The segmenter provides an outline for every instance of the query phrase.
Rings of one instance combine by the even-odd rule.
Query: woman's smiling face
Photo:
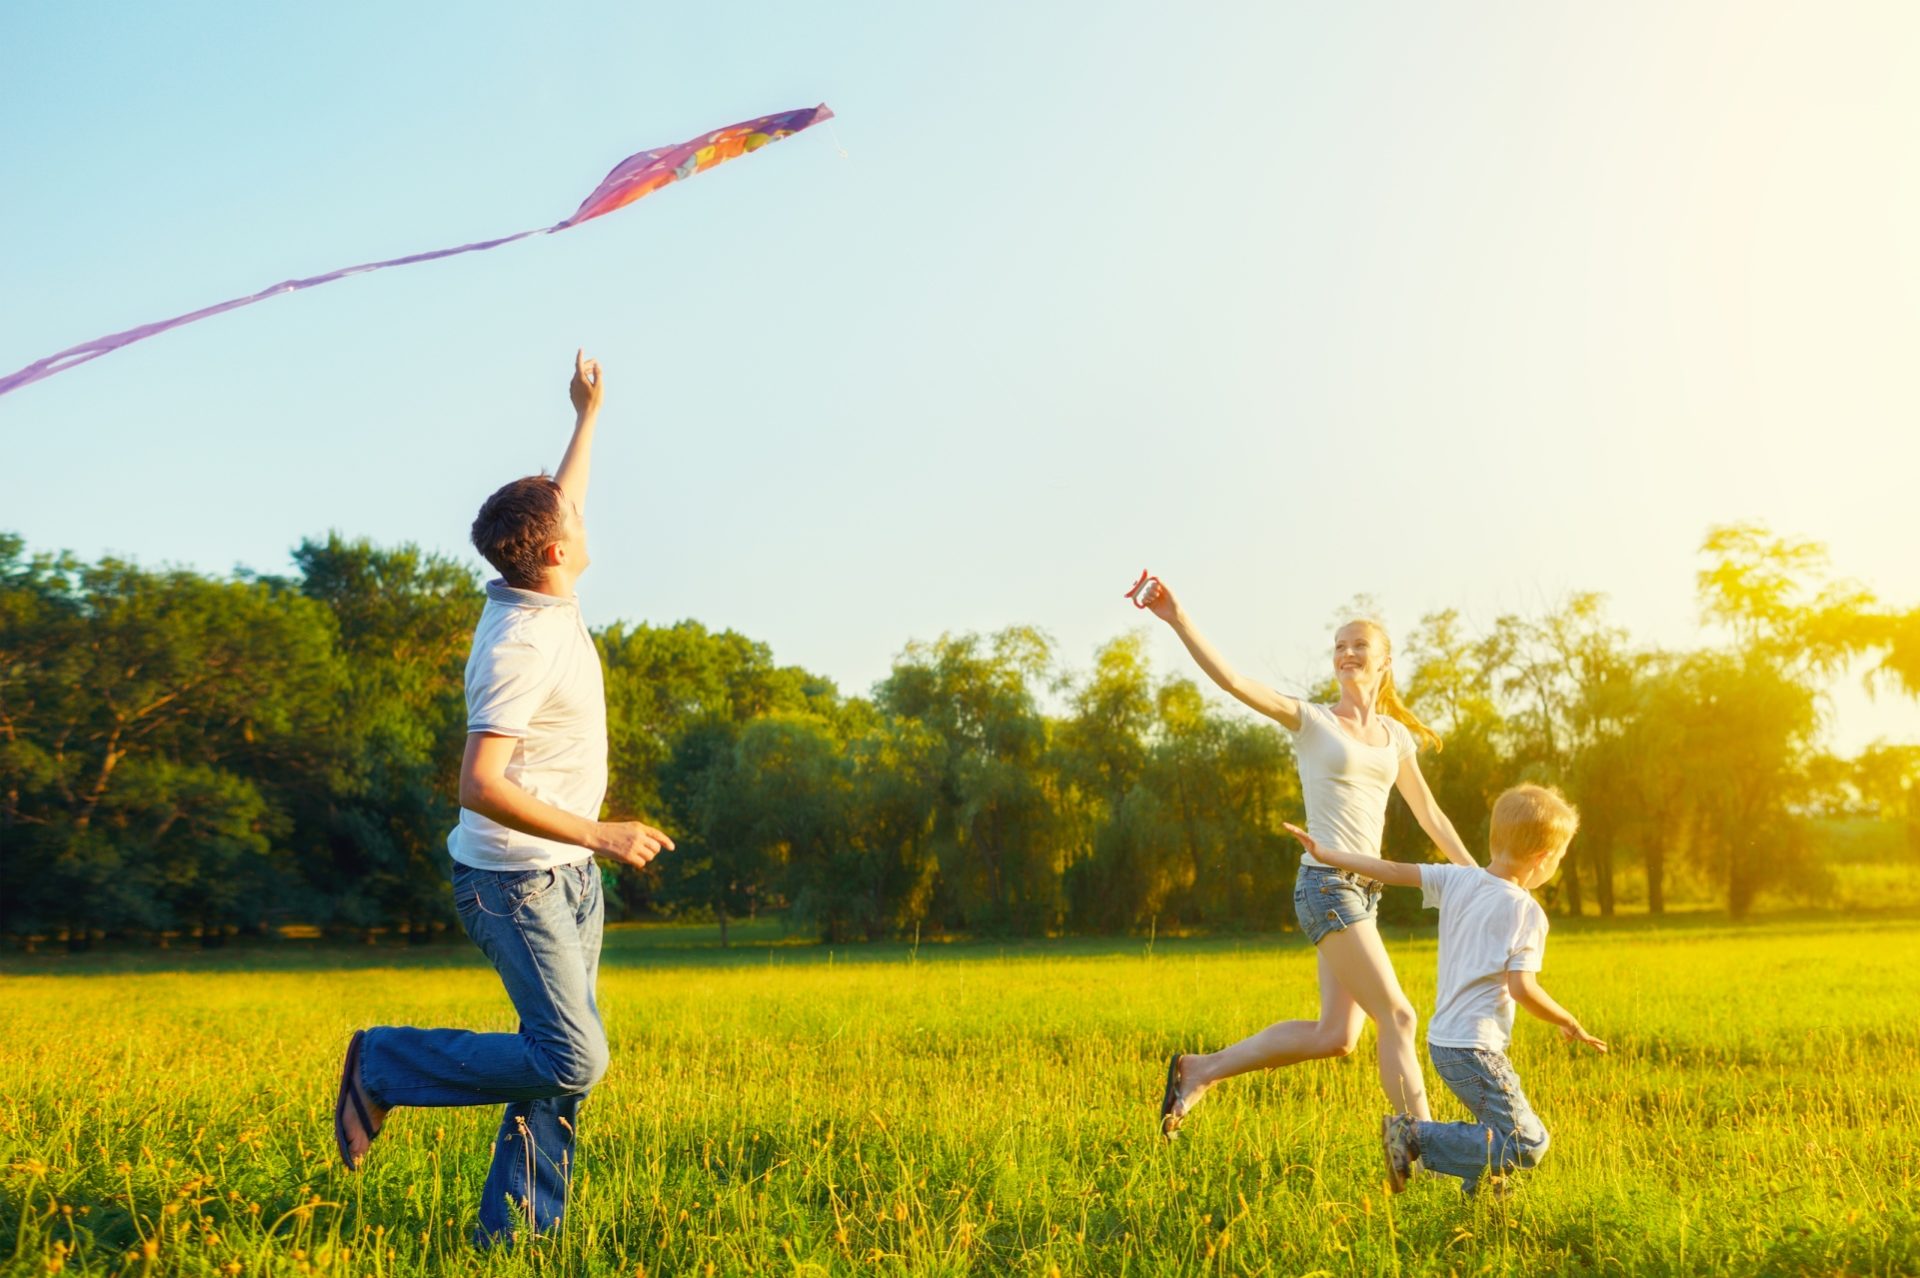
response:
[[[1378,684],[1380,676],[1387,666],[1389,653],[1385,638],[1375,626],[1363,621],[1349,623],[1336,633],[1333,656],[1336,677],[1343,687],[1354,682],[1360,689],[1369,690]]]

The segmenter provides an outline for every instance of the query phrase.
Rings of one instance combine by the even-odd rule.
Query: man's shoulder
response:
[[[565,629],[556,626],[543,610],[518,608],[488,600],[475,630],[470,660],[483,662],[536,658],[543,654],[551,654],[568,633]]]

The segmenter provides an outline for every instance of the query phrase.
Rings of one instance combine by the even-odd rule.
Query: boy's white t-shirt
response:
[[[1427,864],[1419,866],[1424,906],[1439,909],[1438,977],[1434,1012],[1428,1023],[1428,1042],[1433,1045],[1505,1051],[1510,1043],[1515,1005],[1506,985],[1508,971],[1541,971],[1548,928],[1547,914],[1526,890],[1479,867]]]
[[[1356,855],[1379,856],[1389,793],[1397,778],[1401,762],[1416,751],[1415,739],[1404,725],[1384,715],[1378,717],[1389,735],[1386,745],[1363,744],[1340,726],[1329,707],[1302,701],[1300,705],[1301,726],[1294,734],[1294,751],[1306,808],[1308,832],[1319,846]],[[1332,868],[1307,852],[1300,857],[1302,866]]]
[[[592,821],[599,818],[608,783],[605,691],[600,658],[575,600],[519,589],[497,580],[490,582],[465,673],[468,730],[517,738],[505,776],[538,799]],[[476,868],[494,870],[544,869],[580,862],[592,855],[586,848],[518,832],[464,807],[447,843],[454,860]]]

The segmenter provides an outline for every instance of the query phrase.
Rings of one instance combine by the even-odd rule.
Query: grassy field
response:
[[[563,1235],[478,1258],[466,1248],[494,1118],[486,1111],[400,1110],[358,1176],[337,1169],[329,1113],[340,1050],[351,1027],[379,1022],[511,1027],[496,978],[461,946],[15,958],[1,967],[0,1274],[682,1274],[876,1272],[886,1273],[1920,1273],[1920,919],[1886,918],[1558,929],[1549,948],[1545,984],[1615,1047],[1610,1058],[1574,1052],[1539,1024],[1522,1024],[1513,1056],[1554,1141],[1545,1163],[1506,1201],[1463,1201],[1451,1181],[1422,1180],[1397,1199],[1382,1195],[1371,1033],[1355,1057],[1237,1081],[1217,1090],[1171,1149],[1154,1136],[1161,1072],[1173,1047],[1216,1046],[1277,1018],[1312,1013],[1312,954],[1301,940],[888,947],[842,952],[755,942],[723,953],[693,929],[614,930],[600,987],[615,1065],[585,1112],[574,1203]],[[1430,1005],[1435,954],[1430,934],[1389,940],[1416,1006]],[[1463,1116],[1431,1078],[1439,1118]]]

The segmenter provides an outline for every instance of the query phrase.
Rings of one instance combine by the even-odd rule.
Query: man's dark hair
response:
[[[511,481],[485,500],[471,528],[472,545],[502,576],[509,585],[525,589],[536,588],[548,569],[543,556],[547,547],[559,540],[564,520],[564,495],[557,482],[544,473]]]

